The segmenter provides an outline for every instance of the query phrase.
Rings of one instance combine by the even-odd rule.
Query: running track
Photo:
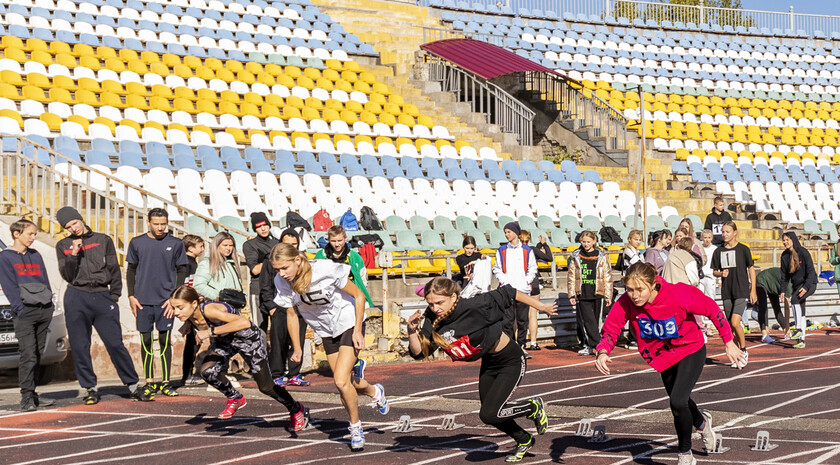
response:
[[[224,403],[222,397],[203,388],[184,389],[181,396],[143,404],[126,400],[121,389],[103,389],[103,402],[93,407],[80,406],[75,388],[48,394],[59,399],[58,407],[30,413],[13,412],[13,404],[0,407],[0,464],[71,464],[126,463],[131,460],[168,464],[243,464],[374,463],[381,464],[500,463],[513,442],[478,421],[477,383],[478,364],[457,364],[441,361],[368,367],[366,378],[384,384],[393,408],[385,418],[366,406],[367,398],[360,399],[367,444],[363,452],[352,453],[348,446],[345,414],[327,374],[311,373],[312,387],[294,388],[293,393],[312,409],[314,427],[295,435],[285,431],[287,416],[281,406],[259,395],[251,381],[243,382],[250,404],[231,420],[215,420]],[[700,406],[713,412],[716,427],[730,451],[719,455],[704,455],[700,439],[694,440],[695,454],[700,464],[840,464],[840,333],[810,334],[807,349],[795,350],[785,343],[760,345],[753,336],[749,367],[740,372],[722,364],[722,343],[711,341],[708,354],[719,363],[707,364],[693,396]],[[676,439],[659,376],[645,365],[638,354],[619,348],[614,352],[613,375],[605,378],[595,371],[592,358],[561,350],[536,351],[516,397],[540,395],[548,402],[551,428],[538,441],[525,463],[604,464],[674,464]],[[594,418],[593,425],[604,425],[612,441],[594,445],[575,435],[580,418]],[[750,451],[758,430],[767,430],[777,449],[767,452]],[[400,415],[410,415],[419,432],[397,433],[393,431]],[[463,427],[452,432],[437,429],[445,414],[454,414]],[[520,423],[533,430],[531,421]]]

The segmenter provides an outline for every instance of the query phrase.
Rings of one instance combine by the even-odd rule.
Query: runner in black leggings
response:
[[[784,291],[790,282],[793,288],[793,293],[789,296],[795,322],[795,328],[789,338],[800,341],[793,348],[804,348],[806,328],[807,324],[805,302],[808,297],[814,294],[817,286],[817,277],[810,253],[801,246],[795,233],[789,231],[783,234],[783,243],[785,250],[782,254],[780,262],[781,274],[781,282],[780,289]],[[783,291],[780,295],[780,301],[784,301],[785,295]]]
[[[534,421],[538,434],[543,434],[547,427],[547,417],[542,399],[537,397],[515,402],[510,400],[526,369],[525,355],[521,347],[503,333],[505,310],[513,305],[515,301],[526,304],[550,315],[556,314],[556,304],[543,304],[538,300],[507,285],[462,301],[459,297],[460,286],[449,278],[437,277],[425,285],[424,296],[429,306],[425,312],[418,311],[410,317],[407,324],[410,354],[416,359],[427,357],[439,348],[446,352],[454,361],[481,361],[479,381],[479,395],[481,402],[480,419],[485,423],[496,427],[516,440],[517,445],[507,458],[506,462],[520,462],[535,442],[533,437],[516,423],[515,418],[526,416]]]
[[[288,427],[289,431],[300,431],[309,424],[309,411],[300,402],[296,402],[285,388],[276,385],[272,380],[267,360],[266,344],[263,334],[255,325],[232,309],[228,304],[217,302],[204,302],[194,288],[187,286],[180,286],[170,295],[169,303],[175,311],[175,316],[182,321],[190,320],[195,324],[202,315],[208,326],[213,341],[201,368],[201,374],[208,384],[214,387],[227,397],[227,405],[218,418],[223,419],[231,418],[237,410],[247,405],[245,397],[231,385],[224,372],[228,361],[235,354],[240,353],[248,365],[260,391],[283,404],[290,411],[290,423]]]

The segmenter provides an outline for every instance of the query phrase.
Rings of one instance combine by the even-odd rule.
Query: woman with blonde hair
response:
[[[193,286],[205,299],[214,301],[218,300],[220,292],[225,289],[234,289],[244,292],[242,284],[242,271],[239,265],[240,260],[236,248],[234,237],[226,231],[221,231],[214,237],[208,251],[208,258],[199,262],[193,281]]]

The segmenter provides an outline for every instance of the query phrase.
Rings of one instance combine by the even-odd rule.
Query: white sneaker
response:
[[[363,431],[361,425],[357,426],[350,426],[349,428],[351,435],[351,439],[350,446],[352,451],[358,451],[363,450],[365,444],[365,440]]]
[[[679,457],[677,465],[696,465],[697,463],[696,459],[694,458],[692,454],[680,454]]]
[[[704,430],[700,433],[703,440],[704,446],[707,453],[715,450],[716,444],[716,436],[713,429],[712,422],[712,416],[708,411],[704,410],[699,410],[704,418],[705,422]]]
[[[593,353],[592,348],[588,347],[590,346],[585,346],[580,350],[579,349],[578,354],[581,355],[592,355]]]
[[[373,401],[373,406],[380,414],[384,415],[388,413],[390,409],[390,404],[389,404],[385,395],[384,387],[380,384],[375,384],[374,387],[377,394],[377,398]]]

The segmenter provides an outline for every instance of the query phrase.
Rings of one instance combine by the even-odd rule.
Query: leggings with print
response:
[[[496,353],[485,355],[482,359],[479,380],[479,393],[481,404],[479,415],[482,422],[494,426],[514,439],[520,444],[527,442],[530,438],[529,434],[515,422],[515,418],[534,414],[537,406],[529,400],[511,402],[510,399],[521,380],[526,370],[526,366],[523,349],[515,342],[511,340],[506,347]]]

